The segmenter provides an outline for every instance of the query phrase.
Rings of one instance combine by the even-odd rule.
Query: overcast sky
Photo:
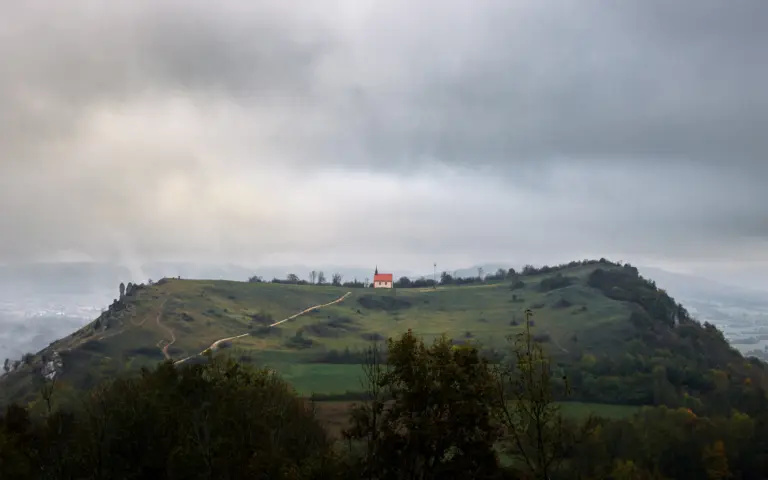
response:
[[[430,272],[433,261],[456,268],[482,262],[547,263],[602,256],[693,273],[730,275],[729,281],[768,284],[768,70],[768,3],[764,0],[617,1],[414,0],[238,1],[27,1],[3,3],[0,32],[0,261],[72,259],[228,261],[249,264],[333,263]]]

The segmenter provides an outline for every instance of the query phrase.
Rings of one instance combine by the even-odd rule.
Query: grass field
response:
[[[360,380],[362,372],[360,365],[348,364],[297,364],[283,363],[281,364],[269,364],[268,367],[273,369],[292,385],[301,396],[309,396],[314,393],[329,394],[338,394],[350,391],[362,391]]]

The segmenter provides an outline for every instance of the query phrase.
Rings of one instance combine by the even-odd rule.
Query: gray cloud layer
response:
[[[768,193],[768,135],[768,49],[768,4],[762,1],[633,2],[561,1],[351,1],[293,4],[228,0],[214,5],[203,1],[66,2],[30,1],[4,6],[0,30],[0,261],[45,258],[64,253],[123,259],[196,258],[292,263],[320,257],[333,263],[383,261],[399,266],[426,256],[465,261],[552,261],[588,255],[673,261],[736,260],[768,261]]]

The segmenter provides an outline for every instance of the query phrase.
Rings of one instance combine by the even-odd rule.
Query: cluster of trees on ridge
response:
[[[519,276],[530,276],[557,272],[569,268],[587,265],[623,266],[630,264],[616,263],[603,258],[597,260],[590,260],[574,261],[554,266],[546,266],[536,267],[532,265],[526,265],[518,272],[515,268],[506,269],[498,269],[495,273],[485,274],[483,267],[478,267],[477,276],[461,277],[442,270],[439,280],[423,277],[413,279],[403,276],[393,283],[394,288],[420,288],[433,287],[437,285],[461,285],[503,281],[517,278]],[[339,273],[334,273],[329,281],[323,271],[312,270],[309,274],[309,280],[305,280],[293,273],[288,274],[285,279],[272,278],[271,283],[305,285],[325,285],[340,286],[350,288],[368,288],[373,286],[367,277],[363,282],[356,280],[343,282],[343,275]],[[261,276],[255,275],[247,280],[253,283],[261,283],[266,281]]]
[[[274,373],[239,364],[228,357],[210,357],[208,363],[175,368],[169,361],[136,376],[116,379],[100,385],[73,403],[56,401],[64,386],[53,383],[42,384],[40,399],[27,407],[10,405],[0,419],[0,478],[27,479],[123,479],[132,478],[177,479],[445,479],[627,480],[642,479],[759,479],[768,473],[768,410],[765,406],[765,390],[760,389],[763,405],[749,413],[735,409],[704,416],[685,408],[647,407],[629,419],[565,418],[550,389],[554,381],[569,389],[570,378],[561,375],[527,328],[514,338],[507,361],[492,365],[471,345],[457,347],[444,337],[427,346],[410,331],[387,342],[386,361],[378,347],[370,347],[363,370],[368,396],[351,407],[349,424],[339,439],[331,436],[313,404],[301,398]]]

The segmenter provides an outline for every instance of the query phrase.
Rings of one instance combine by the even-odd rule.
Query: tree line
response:
[[[439,280],[428,278],[423,276],[416,279],[403,276],[393,282],[393,288],[425,288],[437,285],[458,285],[502,281],[517,275],[514,269],[505,270],[501,269],[492,274],[484,274],[483,269],[479,267],[477,276],[460,277],[445,271],[441,272]],[[356,278],[350,281],[343,281],[343,275],[337,272],[332,274],[330,281],[323,271],[311,271],[308,276],[308,280],[304,279],[293,273],[288,274],[284,279],[274,278],[268,283],[302,285],[327,285],[351,288],[372,288],[373,284],[368,277],[360,281]],[[263,283],[267,281],[262,277],[255,274],[247,280],[252,283]]]
[[[591,265],[620,266],[631,266],[627,263],[615,262],[602,258],[598,260],[590,260],[574,261],[554,266],[545,265],[538,267],[528,264],[518,271],[514,268],[505,269],[501,268],[492,273],[486,273],[483,267],[477,267],[477,275],[460,277],[454,272],[442,271],[438,279],[424,276],[414,279],[404,276],[393,282],[393,288],[426,288],[438,285],[462,285],[513,280],[517,278],[542,274],[555,273],[572,267]],[[327,285],[351,288],[369,288],[373,286],[368,277],[362,280],[355,279],[345,282],[341,273],[333,273],[329,281],[324,271],[311,270],[308,275],[308,279],[303,279],[294,273],[289,273],[284,279],[274,278],[269,283],[282,284],[309,285]],[[252,283],[263,283],[267,281],[261,276],[254,275],[247,280]]]

